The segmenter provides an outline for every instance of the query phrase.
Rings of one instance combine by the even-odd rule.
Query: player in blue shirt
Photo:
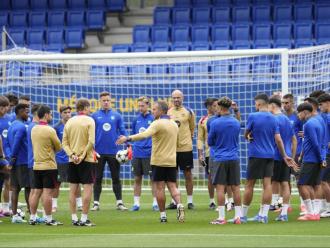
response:
[[[28,166],[28,162],[27,131],[27,126],[26,122],[28,118],[29,112],[29,106],[25,104],[18,104],[15,108],[15,113],[17,118],[11,125],[8,130],[8,139],[9,145],[11,152],[10,165],[12,166],[11,175],[12,201],[12,210],[13,214],[12,221],[14,223],[19,223],[23,222],[23,219],[17,215],[17,210],[18,198],[21,188],[25,187],[25,199],[28,207],[29,205],[29,199],[30,187]]]
[[[31,105],[31,101],[30,97],[25,95],[20,95],[22,96],[19,96],[18,100],[18,104],[25,104],[29,106],[30,109]],[[11,115],[11,121],[17,120],[16,119],[16,115],[14,111]],[[28,122],[28,123],[32,121],[33,117],[33,116],[29,114],[27,122]]]
[[[245,138],[249,141],[248,148],[248,159],[247,178],[244,195],[243,204],[243,221],[247,221],[247,215],[248,209],[252,201],[254,186],[257,179],[262,179],[263,183],[262,206],[259,215],[252,219],[262,223],[268,223],[268,213],[271,201],[272,190],[271,187],[271,178],[273,173],[273,169],[275,150],[275,144],[277,145],[284,160],[288,165],[293,166],[295,165],[294,160],[286,155],[282,140],[279,132],[279,128],[275,118],[272,114],[268,112],[268,105],[269,99],[266,94],[260,94],[255,97],[255,105],[257,112],[250,114],[248,118],[245,134]]]
[[[305,221],[310,221],[319,220],[320,217],[317,210],[318,207],[313,200],[316,195],[315,186],[320,185],[320,175],[321,167],[326,167],[326,162],[323,154],[323,142],[325,134],[325,123],[320,122],[313,113],[313,106],[309,103],[304,103],[299,105],[297,109],[298,113],[298,116],[300,120],[306,121],[303,128],[304,136],[302,151],[302,166],[298,183],[300,185],[299,192],[303,199],[305,204],[307,213],[303,216],[299,217],[298,220]]]
[[[140,141],[134,142],[132,146],[133,150],[133,156],[132,165],[133,173],[135,178],[134,185],[134,204],[130,211],[138,211],[140,208],[140,200],[141,192],[142,176],[151,176],[151,169],[150,160],[151,154],[152,142],[151,137]],[[132,125],[132,135],[145,131],[150,125],[154,119],[153,115],[148,111],[150,101],[147,97],[143,96],[138,99],[138,107],[140,112],[138,116],[133,120]],[[153,183],[151,182],[153,198],[153,202],[152,207],[154,211],[159,211],[157,201],[155,195],[155,191]]]
[[[122,187],[120,177],[120,165],[116,158],[116,154],[119,149],[115,142],[122,135],[127,136],[122,116],[117,112],[111,109],[111,100],[109,92],[102,92],[100,95],[100,100],[102,109],[92,114],[92,118],[94,119],[96,127],[95,142],[96,142],[95,147],[96,152],[100,155],[99,162],[96,166],[96,179],[94,185],[94,203],[91,211],[95,211],[99,210],[100,202],[100,197],[102,189],[102,182],[105,165],[107,163],[111,172],[112,182],[112,186],[116,199],[117,210],[127,210],[122,200]]]
[[[218,204],[219,218],[211,222],[211,224],[226,224],[225,213],[225,192],[226,186],[231,188],[234,196],[235,212],[234,224],[241,224],[241,210],[240,187],[240,176],[239,153],[239,145],[240,123],[231,114],[229,110],[233,102],[227,97],[221,97],[218,102],[221,117],[215,120],[211,123],[210,130],[208,137],[208,144],[213,147],[214,153],[214,169],[213,167],[214,172],[212,176],[212,182],[216,187]]]
[[[290,197],[290,188],[289,184],[290,180],[290,169],[284,161],[277,147],[275,149],[274,163],[274,167],[272,179],[272,188],[280,188],[281,194],[283,198],[283,204],[280,215],[275,219],[278,221],[288,221],[288,212]],[[282,139],[286,154],[289,156],[294,158],[296,153],[297,141],[293,128],[289,119],[281,111],[281,100],[277,97],[272,97],[269,101],[269,110],[275,117],[279,127],[279,131]]]

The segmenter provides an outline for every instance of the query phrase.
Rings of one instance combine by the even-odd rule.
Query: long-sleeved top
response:
[[[64,131],[62,143],[63,148],[69,157],[69,161],[72,162],[71,156],[74,154],[84,160],[84,161],[93,163],[95,162],[94,157],[94,152],[93,154],[94,149],[95,139],[95,124],[94,119],[86,115],[79,115],[73,117],[69,119],[64,128]]]
[[[6,114],[2,117],[0,117],[0,132],[2,140],[3,148],[4,153],[6,158],[10,158],[11,157],[10,146],[9,148],[8,137],[8,130],[11,124],[11,119],[10,115]]]
[[[294,114],[288,115],[287,115],[294,130],[297,140],[297,149],[296,154],[300,155],[302,148],[302,138],[298,136],[298,133],[301,131],[303,131],[303,123],[298,117],[296,112],[292,113]]]
[[[176,167],[176,162],[177,142],[179,129],[176,123],[167,116],[162,116],[161,118],[154,121],[144,132],[130,136],[129,137],[134,141],[145,139],[152,136],[152,144],[151,165],[163,167]]]
[[[168,114],[172,120],[174,120],[177,124],[179,128],[179,134],[177,148],[177,152],[185,152],[192,151],[193,147],[192,141],[196,124],[194,112],[190,109],[183,106],[182,106],[178,108],[177,107],[173,107],[168,110]]]
[[[209,157],[210,155],[210,148],[209,148],[207,140],[208,140],[208,134],[207,125],[208,119],[212,116],[208,115],[202,116],[198,123],[197,149],[202,150],[205,146],[205,157]]]
[[[65,153],[64,149],[61,149],[60,151],[56,153],[56,160],[57,164],[67,164],[69,161],[68,155]],[[54,128],[56,132],[57,136],[61,142],[62,142],[64,130],[64,125],[60,120],[54,127]]]
[[[16,158],[15,164],[13,165],[18,166],[23,165],[27,166],[28,162],[28,158],[27,135],[27,125],[21,120],[16,119],[18,120],[13,121],[11,125],[8,130],[8,139],[9,145],[11,152],[11,158]]]
[[[32,121],[32,122],[29,123],[27,131],[27,136],[28,152],[28,168],[33,168],[34,162],[34,157],[32,141],[31,136],[32,129],[37,123]]]
[[[208,120],[206,125],[207,127],[207,131],[210,132],[212,122],[221,117],[220,115],[213,115],[215,116],[211,116]],[[213,146],[212,146],[208,144],[209,146],[210,158],[213,159],[214,157],[214,150]]]
[[[239,160],[239,142],[240,126],[240,122],[235,118],[230,115],[225,115],[216,119],[211,123],[210,130],[208,137],[208,144],[213,147],[214,151],[214,156],[213,160],[219,162],[229,161],[234,160]]]
[[[106,111],[104,110],[100,110],[92,114],[92,118],[94,119],[95,123],[96,132],[95,136],[96,138],[95,149],[99,154],[114,155],[116,154],[120,147],[115,144],[116,141],[120,135],[128,136],[125,129],[124,122],[122,117],[119,113],[111,109]]]
[[[152,138],[147,138],[149,139],[146,139],[134,142],[132,146],[133,156],[133,158],[150,158],[151,154],[152,142]],[[132,125],[132,135],[144,132],[151,124],[154,120],[154,118],[152,114],[148,112],[145,116],[141,113],[133,120]]]
[[[55,129],[51,127],[46,124],[41,122],[41,123],[36,125],[32,128],[31,135],[34,157],[34,163],[33,170],[53,170],[57,169],[57,166],[55,158],[55,153],[61,149],[61,145],[60,141],[57,136]]]

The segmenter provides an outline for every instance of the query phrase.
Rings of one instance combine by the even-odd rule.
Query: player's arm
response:
[[[11,156],[11,151],[8,138],[4,138],[3,140],[4,154],[4,155],[6,158],[10,158]]]
[[[135,132],[136,128],[136,125],[137,119],[134,119],[132,123],[132,129],[131,127],[132,130],[131,131],[132,135],[136,134],[136,130]]]
[[[292,169],[297,170],[298,166],[297,165],[292,158],[288,157],[285,151],[284,145],[281,137],[279,133],[276,133],[275,136],[275,141],[279,151],[283,159],[288,166],[294,168]]]
[[[17,158],[18,153],[20,149],[22,139],[23,139],[26,130],[24,125],[18,129],[17,130],[14,136],[14,139],[12,149],[11,159],[12,165],[14,164]]]
[[[189,126],[191,134],[192,139],[193,138],[196,125],[196,119],[195,121],[196,117],[195,114],[192,110],[190,113]]]
[[[197,142],[198,156],[199,160],[202,161],[204,159],[203,154],[203,148],[206,134],[205,130],[202,125],[202,119],[201,119],[198,124]]]
[[[318,159],[323,163],[323,161],[321,149],[321,145],[318,140],[317,137],[316,129],[314,128],[308,127],[310,128],[304,128],[304,132],[306,137],[308,136],[312,146],[316,154]]]
[[[252,141],[253,139],[251,129],[252,131],[253,125],[253,119],[252,115],[249,115],[247,122],[246,129],[244,133],[245,140],[246,138],[248,141]]]
[[[232,108],[234,112],[235,118],[239,121],[241,121],[241,114],[239,110],[238,106],[236,102],[233,102],[231,108],[232,106]]]
[[[51,137],[50,137],[53,144],[54,150],[56,152],[60,151],[62,147],[61,148],[61,143],[57,135],[55,130],[53,129],[51,133]]]
[[[62,141],[63,150],[65,151],[67,155],[71,158],[74,154],[73,150],[70,147],[69,135],[69,131],[70,131],[68,126],[66,125],[64,128],[63,136]]]
[[[295,158],[296,157],[297,147],[297,139],[294,133],[291,140],[292,143],[291,148],[292,158]]]
[[[148,138],[155,134],[158,130],[158,124],[154,122],[144,131],[144,132],[133,135],[127,136],[121,136],[117,139],[116,144],[119,145],[124,143],[128,141],[136,141]]]
[[[95,123],[92,119],[89,124],[88,127],[88,142],[84,150],[82,155],[78,157],[81,159],[79,160],[83,160],[86,156],[87,153],[93,150],[95,142]]]
[[[211,124],[209,133],[208,134],[208,145],[210,146],[214,146],[216,142],[215,132],[214,129],[214,125]]]

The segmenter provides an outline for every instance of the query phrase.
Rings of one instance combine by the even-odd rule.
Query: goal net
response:
[[[154,101],[161,99],[171,103],[171,92],[175,89],[180,89],[184,94],[184,105],[192,109],[196,114],[196,124],[206,112],[203,103],[206,98],[228,96],[238,103],[241,114],[241,137],[240,141],[241,175],[243,180],[246,176],[247,158],[247,144],[243,137],[244,129],[248,114],[255,111],[253,98],[257,93],[277,94],[291,92],[296,96],[298,100],[307,95],[315,89],[329,89],[329,65],[330,45],[294,50],[278,49],[256,50],[180,52],[112,54],[53,54],[18,48],[0,53],[1,86],[0,94],[11,92],[17,95],[27,95],[31,97],[32,102],[48,104],[54,111],[54,125],[59,119],[58,111],[61,105],[70,105],[75,112],[75,101],[83,96],[91,101],[91,110],[96,111],[101,107],[98,98],[100,91],[110,91],[112,100],[112,108],[121,113],[124,119],[126,129],[130,134],[132,121],[138,113],[137,100],[142,95],[150,97]],[[204,168],[198,163],[196,143],[197,127],[194,142],[194,167],[193,172],[195,189],[207,189],[207,181]],[[124,189],[131,189],[133,184],[133,176],[130,164],[126,164],[121,167],[121,177]],[[104,181],[105,187],[111,185],[110,171],[106,168]],[[184,186],[183,174],[179,174],[180,182]]]

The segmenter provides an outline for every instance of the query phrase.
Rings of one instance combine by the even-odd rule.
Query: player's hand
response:
[[[10,161],[9,162],[10,166],[14,166],[16,162],[16,158],[15,157],[11,157]]]
[[[298,165],[296,163],[293,158],[287,156],[283,158],[285,159],[284,160],[288,167],[292,168],[296,173],[299,169]]]
[[[231,107],[235,112],[239,110],[238,107],[237,103],[233,101]]]
[[[247,134],[247,138],[249,142],[252,142],[253,141],[253,137],[251,132]]]
[[[72,155],[71,157],[72,159],[74,164],[79,164],[80,162],[79,163],[80,160],[78,156],[76,155]]]
[[[321,166],[321,168],[326,168],[327,166],[327,165],[326,161],[322,161]]]
[[[125,136],[121,136],[117,139],[116,144],[116,145],[120,145],[126,142],[127,142],[127,137]]]
[[[298,134],[298,135],[300,138],[304,138],[304,132],[303,131],[299,131]]]
[[[3,167],[3,172],[7,174],[9,174],[12,168],[12,166],[8,165],[7,165]]]

